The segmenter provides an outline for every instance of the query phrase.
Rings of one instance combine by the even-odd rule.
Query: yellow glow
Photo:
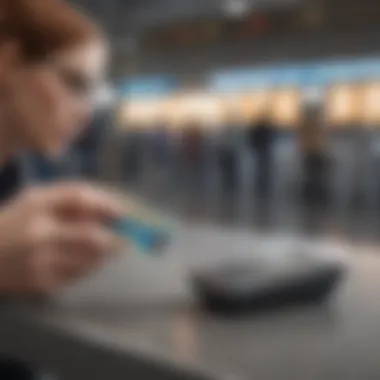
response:
[[[380,83],[375,83],[365,87],[363,91],[363,119],[365,123],[380,123]]]
[[[194,121],[199,122],[203,127],[212,128],[220,124],[222,120],[222,105],[219,98],[213,95],[198,93],[194,93],[192,94],[185,94],[178,98],[172,111],[174,115],[174,119],[177,125],[183,125],[190,121]]]
[[[340,124],[340,125],[357,122],[360,118],[360,111],[362,108],[362,98],[360,88],[348,85],[340,85],[332,88],[328,96],[326,104],[327,115],[327,119],[329,123],[336,124]]]
[[[161,119],[166,123],[168,128],[173,128],[177,127],[178,123],[178,115],[176,111],[178,107],[178,97],[174,96],[160,100],[159,106],[160,108]]]
[[[249,122],[262,116],[266,113],[271,111],[273,93],[268,91],[259,91],[245,95],[242,99],[242,114],[245,121]]]
[[[234,94],[232,95],[223,95],[219,97],[219,101],[221,110],[221,114],[222,122],[229,120],[229,119],[234,117],[235,121],[239,121],[243,119],[243,99],[241,95]]]
[[[171,97],[154,100],[134,101],[123,104],[120,108],[119,115],[120,124],[125,126],[132,125],[137,125],[144,128],[151,127],[159,121],[163,121],[167,123],[169,127],[174,128],[180,127],[191,121],[195,121],[208,128],[216,127],[222,123],[223,109],[223,105],[218,96],[199,93],[193,93],[191,94],[178,94]]]
[[[121,105],[119,112],[119,123],[123,128],[134,127],[143,128],[147,128],[154,127],[155,124],[163,120],[165,121],[169,121],[168,103],[168,99],[159,99],[155,100],[146,100],[132,101],[126,102]]]
[[[290,127],[294,127],[298,124],[300,120],[301,108],[301,97],[299,92],[295,90],[281,90],[274,94],[272,102],[273,106],[272,113],[273,120],[277,125],[281,126]]]

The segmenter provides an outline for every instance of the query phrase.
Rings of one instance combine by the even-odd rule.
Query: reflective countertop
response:
[[[232,379],[282,380],[286,379],[339,380],[378,379],[380,375],[380,363],[378,359],[380,348],[380,254],[377,246],[349,245],[338,240],[314,241],[292,237],[270,235],[258,238],[250,232],[226,231],[213,231],[203,226],[185,233],[173,248],[173,253],[182,258],[180,265],[168,256],[167,262],[149,258],[138,259],[135,255],[125,256],[108,268],[108,273],[99,274],[81,289],[76,287],[33,315],[38,322],[85,340],[124,352],[140,355],[190,371],[202,372],[217,380]],[[233,250],[243,257],[251,246],[259,247],[265,251],[284,251],[296,246],[306,248],[312,246],[327,256],[335,252],[344,252],[348,270],[347,276],[335,295],[325,304],[246,316],[237,318],[224,318],[209,315],[199,310],[184,282],[183,262],[188,270],[189,266],[210,263]]]

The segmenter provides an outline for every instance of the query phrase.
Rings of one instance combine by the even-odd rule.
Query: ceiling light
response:
[[[248,13],[250,6],[250,4],[248,0],[224,0],[223,5],[223,12],[229,16],[236,17],[241,17]]]

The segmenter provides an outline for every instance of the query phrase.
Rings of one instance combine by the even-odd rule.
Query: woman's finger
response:
[[[75,280],[84,277],[86,277],[92,273],[100,269],[104,263],[105,259],[105,256],[97,254],[90,250],[82,249],[79,255],[76,249],[71,249],[67,247],[67,249],[59,249],[59,260],[57,261],[56,270],[55,268],[57,274],[62,280],[67,281]]]
[[[99,254],[110,255],[116,250],[121,249],[126,245],[126,240],[122,239],[111,230],[96,223],[63,223],[57,222],[51,226],[50,235],[50,241],[58,246],[65,246],[78,250],[78,254],[81,255],[80,250],[94,252],[94,254]]]
[[[106,218],[115,218],[123,216],[127,212],[125,203],[119,199],[116,195],[88,184],[75,183],[73,184],[64,184],[53,186],[44,190],[42,195],[40,195],[42,202],[42,198],[44,205],[53,211],[60,212],[70,211],[78,214],[93,215]]]

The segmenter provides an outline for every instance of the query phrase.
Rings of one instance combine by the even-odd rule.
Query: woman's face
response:
[[[22,148],[37,151],[45,155],[57,156],[63,153],[69,145],[83,130],[89,123],[92,111],[92,98],[103,77],[107,59],[107,49],[101,41],[95,41],[56,54],[39,63],[24,65],[13,73],[12,80],[9,81],[8,95],[2,105],[8,126],[14,130],[14,138]]]

